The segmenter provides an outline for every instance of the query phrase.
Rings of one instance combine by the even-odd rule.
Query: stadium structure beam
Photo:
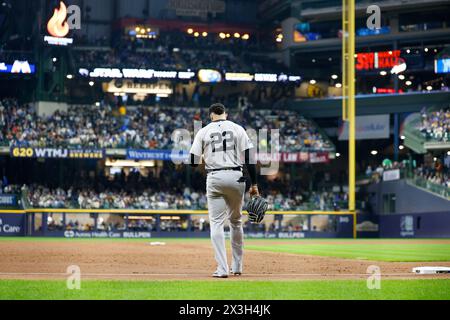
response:
[[[342,67],[343,89],[342,110],[343,120],[348,122],[349,134],[349,162],[348,166],[349,178],[349,211],[354,213],[356,210],[355,206],[356,202],[356,156],[355,133],[355,57],[355,0],[343,0],[342,15],[343,32],[342,43]],[[354,219],[353,237],[356,238],[357,234],[356,229],[356,213]]]

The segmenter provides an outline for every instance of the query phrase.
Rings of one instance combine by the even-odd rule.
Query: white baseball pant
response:
[[[218,267],[217,272],[221,275],[229,275],[229,269],[225,244],[224,225],[227,219],[230,223],[232,254],[232,272],[237,272],[242,273],[243,255],[243,237],[242,214],[242,209],[245,190],[245,182],[238,182],[243,177],[243,173],[239,171],[224,171],[210,172],[207,177],[207,195],[211,234],[211,239]]]

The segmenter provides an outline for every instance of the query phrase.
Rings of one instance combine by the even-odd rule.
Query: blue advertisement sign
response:
[[[4,62],[0,62],[0,73],[19,74],[34,74],[36,71],[36,66],[33,64],[31,64],[27,61],[21,61],[17,60],[12,64],[8,64]]]
[[[435,73],[450,73],[450,58],[445,58],[447,59],[439,59],[435,60]]]
[[[132,160],[152,160],[171,161],[184,162],[188,160],[189,156],[188,151],[156,150],[142,150],[128,149],[127,151],[126,158]]]
[[[0,208],[10,207],[14,207],[17,206],[17,199],[16,195],[12,194],[0,194]]]
[[[25,228],[24,227],[25,215],[19,214],[0,214],[0,237],[15,236],[23,236]]]

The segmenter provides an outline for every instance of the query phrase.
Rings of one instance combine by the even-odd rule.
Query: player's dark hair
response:
[[[217,115],[222,115],[226,113],[226,109],[224,105],[220,103],[216,103],[212,105],[211,106],[209,109],[209,113],[211,114],[213,113]]]

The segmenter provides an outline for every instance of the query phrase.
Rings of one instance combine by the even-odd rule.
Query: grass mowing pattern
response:
[[[0,280],[0,300],[77,300],[81,299],[94,300],[104,299],[111,300],[223,300],[231,299],[236,300],[320,300],[338,299],[355,300],[376,300],[380,299],[421,300],[431,299],[450,300],[450,279],[443,280],[382,280],[381,290],[368,290],[364,280],[306,281],[238,281],[219,280],[215,281],[82,281],[80,290],[67,290],[65,281]]]
[[[343,258],[359,259],[383,261],[398,262],[403,262],[450,261],[450,244],[434,244],[430,243],[418,244],[411,243],[393,244],[379,244],[374,241],[365,243],[351,243],[341,244],[337,242],[333,244],[310,243],[298,244],[259,245],[254,243],[246,245],[246,249],[275,252],[323,256]]]

